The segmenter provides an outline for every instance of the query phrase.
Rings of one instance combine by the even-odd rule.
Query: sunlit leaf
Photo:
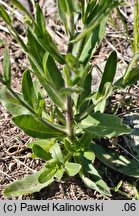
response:
[[[36,173],[32,175],[28,176],[21,180],[17,181],[14,182],[7,186],[4,191],[4,196],[7,197],[14,197],[26,194],[30,194],[36,192],[38,192],[43,188],[47,186],[53,182],[54,180],[52,178],[48,180],[48,181],[43,184],[38,181],[38,176],[39,178],[40,174],[44,172],[45,168]]]
[[[116,136],[122,135],[123,134],[127,134],[131,133],[131,129],[127,126],[124,124],[123,124],[121,119],[113,115],[101,113],[95,113],[89,116],[80,123],[82,124],[79,124],[82,129],[92,134],[92,136],[102,137],[106,137],[110,138]]]
[[[107,166],[125,175],[130,176],[137,178],[139,178],[139,162],[135,160],[131,159],[129,159],[126,157],[119,154],[115,152],[113,152],[109,150],[107,150],[101,146],[100,145],[92,144],[92,148],[97,158],[101,161]]]
[[[11,81],[11,65],[9,53],[7,48],[6,47],[4,52],[3,67],[3,72],[4,78],[6,82],[6,84],[10,85]]]

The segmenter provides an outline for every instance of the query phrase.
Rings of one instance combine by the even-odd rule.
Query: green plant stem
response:
[[[72,122],[73,116],[72,107],[71,100],[71,96],[67,96],[66,102],[67,106],[66,118],[66,122],[67,134],[70,139],[74,138],[73,137],[73,133]]]
[[[27,109],[37,118],[45,125],[53,129],[61,132],[65,134],[66,134],[66,130],[60,127],[58,126],[60,125],[56,125],[52,123],[45,119],[44,119],[40,116],[29,106],[22,100],[10,86],[6,86],[7,88],[11,93],[20,103],[21,104]]]
[[[138,21],[139,17],[139,7],[138,0],[134,0],[134,52],[135,54],[138,50],[138,46],[139,38],[138,33],[139,35],[139,19]]]

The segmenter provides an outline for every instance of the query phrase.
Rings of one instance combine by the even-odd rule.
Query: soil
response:
[[[2,193],[3,189],[10,183],[16,180],[22,179],[25,176],[32,174],[34,170],[40,170],[44,163],[44,161],[37,159],[32,159],[30,150],[26,148],[26,145],[33,139],[26,135],[12,123],[10,113],[0,104],[0,199],[5,199]],[[115,17],[115,21],[121,30],[116,30],[110,25],[107,26],[106,36],[101,46],[97,51],[91,62],[93,64],[99,64],[103,69],[105,64],[105,63],[108,56],[113,49],[117,51],[118,55],[118,69],[117,78],[121,76],[124,73],[125,69],[129,63],[133,54],[129,43],[123,33],[123,29],[120,21]],[[35,193],[31,195],[21,196],[14,199],[54,199],[71,199],[73,200],[90,199],[96,200],[105,198],[97,192],[90,189],[86,188],[79,178],[78,176],[72,178],[66,177],[60,182],[56,182],[52,184],[38,193]],[[23,72],[29,65],[25,55],[22,50],[8,32],[4,22],[0,19],[0,40],[6,40],[9,46],[12,65],[12,87],[20,92],[21,86],[21,79]],[[112,112],[117,106],[115,113],[121,117],[122,117],[127,113],[136,112],[139,104],[138,99],[139,87],[138,82],[136,85],[124,92],[115,92],[110,101],[107,111]],[[66,38],[61,23],[57,17],[55,1],[51,0],[43,1],[43,0],[38,3],[40,3],[46,15],[46,19],[49,30],[55,39],[57,44],[59,45],[59,49],[64,52],[66,48]],[[103,170],[103,177],[110,187],[115,187],[122,180],[120,192],[113,192],[113,196],[109,199],[131,199],[135,198],[135,193],[132,186],[135,182],[135,179],[126,177],[107,168],[101,165]],[[132,36],[133,34],[133,1],[127,1],[127,6],[120,8],[123,12]],[[93,85],[95,89],[98,85],[101,76],[98,72],[94,71],[95,76]],[[19,32],[24,38],[24,29],[21,24],[15,20],[15,25]],[[2,62],[4,46],[2,42],[0,46],[0,73],[2,70]],[[9,0],[4,1],[8,6],[12,6]],[[26,3],[28,9],[32,12],[32,7]],[[119,149],[122,153],[126,153],[123,150]],[[139,184],[137,183],[136,187],[139,188]],[[18,13],[19,17],[22,13]],[[25,2],[31,2],[30,0]],[[112,16],[115,16],[114,12]]]

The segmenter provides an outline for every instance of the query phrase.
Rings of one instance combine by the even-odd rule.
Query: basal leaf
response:
[[[102,137],[106,137],[110,138],[116,136],[122,135],[123,134],[127,134],[131,133],[131,129],[127,126],[124,124],[123,124],[121,119],[113,115],[101,113],[95,113],[89,116],[80,123],[82,124],[79,124],[80,128],[92,134],[92,136]]]
[[[22,91],[24,99],[31,107],[35,109],[37,101],[37,97],[35,93],[35,90],[33,85],[32,78],[30,74],[30,72],[31,71],[27,70],[23,73],[22,80]]]
[[[6,47],[4,52],[3,67],[3,72],[4,78],[6,82],[6,84],[10,85],[11,81],[11,65],[9,53],[7,48]]]
[[[100,145],[92,144],[92,148],[97,158],[101,161],[107,166],[125,175],[135,177],[135,178],[139,178],[139,162],[132,159],[128,159],[128,158],[121,155],[115,152],[113,152],[109,150],[107,150],[101,146]]]
[[[22,115],[14,117],[12,119],[14,123],[26,133],[31,136],[35,138],[39,138],[44,139],[54,138],[60,136],[62,136],[62,133],[47,126],[39,120],[31,115]]]
[[[14,182],[7,186],[4,191],[4,196],[7,197],[14,197],[26,194],[30,194],[36,192],[38,192],[43,188],[47,186],[53,182],[54,180],[52,178],[48,180],[48,181],[43,184],[38,181],[38,177],[44,172],[45,168],[36,173],[32,175],[28,176],[21,180],[17,181]]]
[[[80,164],[72,162],[66,162],[64,168],[65,166],[66,173],[70,176],[74,176],[78,173],[79,173],[80,170],[82,166]]]
[[[33,149],[32,147],[33,151],[33,153],[39,158],[43,160],[49,161],[47,160],[51,159],[51,157],[50,153],[46,152],[40,145],[35,145],[37,144],[33,145]]]

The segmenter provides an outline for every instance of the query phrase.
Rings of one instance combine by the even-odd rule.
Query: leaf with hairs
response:
[[[54,180],[55,179],[50,179],[46,182],[42,184],[43,183],[40,183],[38,179],[41,174],[45,171],[45,168],[32,175],[28,176],[21,180],[17,181],[14,182],[7,186],[4,190],[4,196],[7,197],[14,197],[26,194],[30,194],[36,192],[38,192],[43,188],[47,186],[53,182]]]

